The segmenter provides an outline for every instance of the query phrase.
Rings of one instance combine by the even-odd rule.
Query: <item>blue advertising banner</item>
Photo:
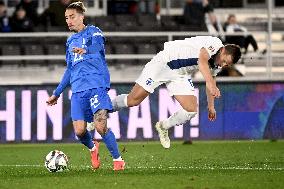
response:
[[[195,83],[196,95],[199,100],[199,111],[196,117],[189,122],[182,126],[177,126],[170,130],[170,138],[175,139],[187,140],[236,139],[273,139],[284,138],[284,83],[278,82],[262,82],[228,83],[217,84],[222,94],[222,98],[215,100],[215,106],[217,113],[217,119],[214,123],[208,120],[206,95],[204,83]],[[59,99],[56,106],[48,107],[45,102],[56,86],[54,85],[44,85],[40,86],[0,86],[0,143],[13,142],[73,142],[77,140],[73,132],[72,123],[70,116],[70,100],[71,94],[70,90],[65,90]],[[155,123],[166,118],[178,110],[180,106],[177,101],[170,97],[166,89],[161,87],[142,102],[139,106],[126,109],[113,113],[109,114],[108,122],[108,126],[115,134],[117,139],[122,140],[158,140],[157,134],[154,128]],[[114,84],[108,94],[113,98],[117,95],[129,92],[134,84]],[[94,131],[94,137],[100,140],[100,135]]]

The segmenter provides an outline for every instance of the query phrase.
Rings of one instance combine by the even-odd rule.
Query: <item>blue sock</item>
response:
[[[94,146],[94,142],[93,144],[91,133],[88,131],[86,131],[84,135],[80,137],[81,136],[77,136],[82,144],[83,144],[90,149],[92,149]]]
[[[120,157],[120,153],[119,152],[117,143],[115,137],[114,133],[109,129],[108,130],[105,134],[105,135],[102,136],[102,140],[103,140],[106,146],[111,154],[114,160],[115,159],[116,159]]]

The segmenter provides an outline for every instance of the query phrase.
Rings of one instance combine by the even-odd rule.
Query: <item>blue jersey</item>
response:
[[[67,39],[66,48],[66,59],[67,67],[60,83],[53,94],[58,97],[68,85],[71,84],[72,93],[75,93],[95,88],[110,88],[110,77],[105,58],[105,53],[104,44],[105,40],[101,30],[95,26],[89,25],[84,29],[80,32],[74,34]],[[81,55],[72,52],[74,47],[84,48],[87,52],[85,54]]]

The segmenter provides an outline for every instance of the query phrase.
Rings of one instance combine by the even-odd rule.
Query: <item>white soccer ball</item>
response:
[[[61,172],[68,168],[68,158],[62,151],[56,150],[52,150],[54,151],[49,152],[46,157],[45,160],[45,166],[49,172]]]

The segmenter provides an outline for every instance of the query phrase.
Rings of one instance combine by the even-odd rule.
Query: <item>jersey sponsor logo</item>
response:
[[[213,46],[209,46],[208,48],[212,53],[216,50],[215,49]]]
[[[148,85],[149,86],[153,84],[155,82],[150,78],[149,77],[146,81],[146,85]]]

